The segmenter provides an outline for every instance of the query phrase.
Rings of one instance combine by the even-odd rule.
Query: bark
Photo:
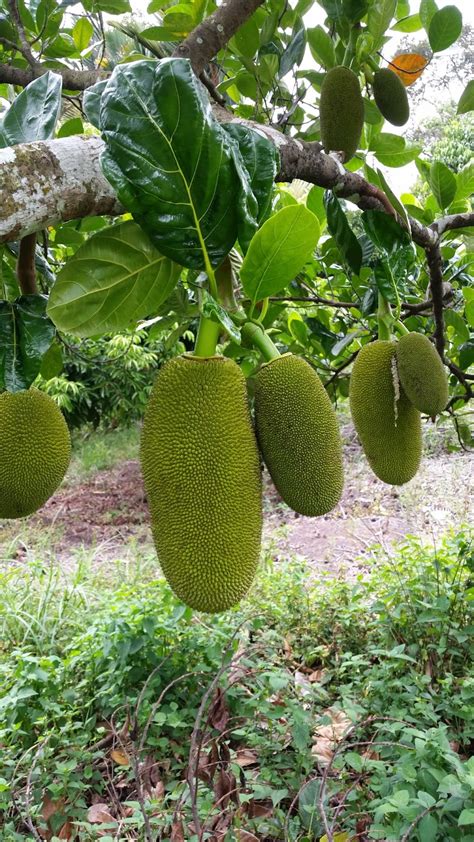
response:
[[[101,171],[99,159],[103,144],[98,137],[73,136],[63,139],[25,144],[0,149],[0,242],[20,239],[29,234],[68,220],[97,215],[117,215],[124,211]]]

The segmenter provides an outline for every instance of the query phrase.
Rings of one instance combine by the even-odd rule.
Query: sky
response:
[[[417,177],[417,171],[414,163],[401,168],[383,168],[391,186],[399,195],[404,192],[408,192]],[[474,0],[437,0],[438,9],[454,3],[460,10],[463,16],[463,23],[474,26]],[[322,7],[316,3],[304,17],[306,27],[312,27],[324,23],[326,15]],[[393,33],[392,40],[384,47],[384,52],[389,59],[395,54],[399,43],[406,35],[402,33]],[[448,54],[453,55],[456,51],[456,44],[449,49],[436,55],[433,61],[440,74],[445,72],[443,56]],[[150,0],[131,0],[131,4],[134,11],[144,16],[147,16],[147,8]],[[416,115],[417,121],[435,114],[436,109],[427,104],[418,109]],[[451,98],[457,101],[462,94],[462,86],[454,80],[450,90]],[[404,134],[404,127],[397,128],[386,123],[383,130],[399,134]],[[316,66],[308,50],[304,63],[306,67]],[[421,41],[424,34],[422,30],[408,37],[415,39],[419,36]],[[419,1],[411,2],[413,13],[419,8]],[[445,99],[449,99],[448,93]]]

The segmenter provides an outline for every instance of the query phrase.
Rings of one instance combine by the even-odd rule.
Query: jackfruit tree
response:
[[[261,527],[261,461],[265,464],[283,500],[297,512],[315,517],[336,507],[343,489],[343,462],[337,408],[348,396],[355,427],[370,469],[384,482],[401,485],[415,476],[422,455],[422,428],[437,419],[454,421],[463,448],[473,444],[468,403],[474,394],[473,161],[456,172],[395,130],[416,120],[413,95],[419,77],[462,35],[462,17],[457,7],[389,0],[292,0],[230,0],[179,4],[154,2],[134,16],[128,0],[86,0],[72,5],[0,0],[0,275],[3,287],[0,327],[0,517],[22,517],[39,507],[59,486],[69,459],[69,436],[53,400],[67,380],[67,355],[81,352],[81,340],[130,336],[135,343],[160,336],[163,353],[144,419],[141,458],[155,544],[164,573],[178,597],[201,611],[222,611],[241,599],[251,584],[258,561]],[[425,203],[399,188],[397,169],[414,162],[428,189]],[[424,30],[430,47],[426,55],[396,51],[393,34]],[[460,122],[474,109],[473,80],[457,96]]]

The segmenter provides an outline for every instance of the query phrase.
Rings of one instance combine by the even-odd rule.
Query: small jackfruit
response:
[[[263,457],[275,485],[284,501],[294,510],[305,515],[314,516],[323,515],[335,507],[341,496],[343,485],[342,450],[336,415],[326,391],[317,374],[305,360],[292,354],[285,354],[261,366],[255,378],[255,415],[257,436]]]
[[[419,411],[412,405],[399,382],[396,361],[396,342],[378,340],[363,347],[355,360],[350,381],[350,404],[353,421],[364,451],[374,473],[384,482],[395,485],[401,485],[409,481],[417,472],[421,457],[421,421]]]
[[[260,462],[255,436],[251,424],[244,376],[235,362],[223,357],[202,358],[184,354],[166,363],[161,370],[154,385],[145,415],[141,443],[141,464],[150,511],[154,541],[163,573],[176,595],[189,606],[204,612],[220,612],[237,603],[247,592],[256,571],[260,550],[262,519]]]
[[[343,152],[345,161],[349,160],[354,154],[358,148],[364,121],[364,106],[358,79],[352,70],[343,66],[338,66],[329,70],[323,81],[320,98],[320,125],[321,139],[326,152],[332,151]]]
[[[19,518],[31,514],[40,508],[58,488],[64,476],[70,461],[71,449],[69,430],[62,414],[52,398],[37,389],[30,389],[16,393],[4,392],[0,394],[0,518]]]
[[[405,124],[409,118],[409,104],[406,89],[399,77],[393,71],[388,68],[383,68],[375,72],[372,85],[374,97],[376,104],[384,118],[394,125],[401,126]]]
[[[448,400],[448,381],[445,369],[440,357],[432,343],[425,335],[413,332],[402,336],[397,344],[396,352],[399,377],[404,390],[411,403],[420,411],[430,416],[434,416],[442,411],[446,407]]]

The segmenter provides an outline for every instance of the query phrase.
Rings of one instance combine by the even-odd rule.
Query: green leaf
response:
[[[46,380],[59,376],[63,368],[63,358],[61,345],[57,342],[53,342],[53,343],[43,356],[39,372],[42,378]]]
[[[94,31],[92,24],[86,17],[81,17],[75,24],[72,30],[72,36],[77,49],[82,52],[89,44],[92,38]]]
[[[423,25],[420,18],[420,14],[413,14],[403,18],[395,23],[391,28],[394,31],[409,33],[417,31],[422,29]]]
[[[434,14],[429,25],[428,34],[429,42],[433,52],[443,51],[449,47],[457,40],[461,33],[462,29],[462,15],[456,6],[445,6]]]
[[[467,113],[474,110],[474,79],[471,79],[468,83],[462,94],[458,104],[457,113],[462,114]]]
[[[460,814],[458,820],[458,826],[464,826],[474,824],[474,809],[463,809]]]
[[[369,210],[362,213],[362,220],[366,233],[377,247],[383,250],[388,254],[391,254],[402,246],[411,241],[407,233],[398,223],[394,218],[386,213],[375,210]]]
[[[102,95],[108,83],[107,79],[98,82],[84,91],[83,100],[83,107],[86,118],[92,125],[100,129],[100,112]]]
[[[421,0],[419,12],[420,17],[423,27],[427,33],[432,19],[438,10],[435,0]]]
[[[202,290],[202,299],[200,309],[201,315],[221,325],[235,343],[240,344],[241,340],[240,330],[236,326],[227,312],[206,290]]]
[[[212,270],[210,266],[217,266],[231,249],[238,235],[241,243],[249,241],[256,228],[257,203],[237,147],[213,116],[207,94],[193,72],[189,60],[169,58],[158,62],[142,61],[116,67],[102,95],[101,126],[106,146],[102,159],[104,173],[115,189],[122,203],[127,207],[163,254],[189,268]]]
[[[372,2],[367,15],[367,24],[369,32],[374,38],[374,43],[375,49],[379,49],[382,43],[383,37],[393,18],[395,13],[397,0],[376,0],[376,2]]]
[[[30,83],[16,98],[0,122],[0,148],[17,144],[43,140],[53,137],[61,106],[61,95],[62,81],[61,76],[49,71]]]
[[[435,161],[431,167],[430,171],[429,184],[439,206],[442,210],[449,206],[453,200],[456,193],[457,187],[456,177],[448,167],[440,161]]]
[[[307,30],[308,43],[314,59],[325,69],[329,69],[335,66],[336,62],[335,51],[333,41],[324,28],[319,25]]]
[[[379,185],[389,199],[392,206],[397,212],[402,220],[404,220],[407,231],[410,230],[410,225],[407,211],[404,205],[398,197],[392,190],[383,173],[380,169],[376,169],[376,175],[377,181],[372,182],[376,184],[378,180]],[[365,169],[369,169],[367,165]]]
[[[326,222],[326,214],[324,204],[324,189],[318,186],[314,185],[309,192],[306,199],[306,205],[309,210],[316,215],[321,225]]]
[[[282,209],[267,220],[253,238],[243,262],[240,275],[245,294],[254,302],[278,293],[291,282],[311,256],[320,235],[320,227],[317,217],[302,204],[295,204]]]
[[[470,197],[474,192],[474,157],[457,173],[457,180],[456,201]]]
[[[414,145],[408,146],[402,136],[391,133],[381,132],[374,137],[370,145],[370,149],[376,157],[384,166],[397,167],[403,166],[415,159],[421,153],[421,147]]]
[[[236,122],[226,124],[222,124],[227,133],[231,136],[238,146],[239,151],[249,177],[252,191],[257,201],[258,208],[257,219],[260,224],[270,213],[275,177],[279,167],[279,154],[274,144],[258,131]]]
[[[470,366],[474,364],[474,340],[470,340],[459,345],[459,363],[462,370],[467,370]]]
[[[318,838],[323,831],[323,827],[318,806],[321,787],[321,781],[317,779],[312,779],[302,787],[298,800],[298,812],[303,825],[307,831],[312,833],[314,838]]]
[[[306,45],[306,31],[302,20],[298,18],[293,29],[288,46],[285,49],[280,59],[279,78],[283,78],[293,67],[300,65],[303,59]]]
[[[354,273],[359,274],[362,263],[362,249],[360,244],[349,224],[339,201],[332,192],[327,191],[325,197],[325,204],[327,217],[328,229],[331,234],[334,238],[344,258]]]
[[[92,0],[91,4],[91,11],[102,11],[114,15],[124,14],[132,11],[129,0]]]
[[[61,126],[57,133],[57,138],[67,137],[83,133],[84,129],[83,123],[81,117],[76,117],[65,121]]]
[[[465,312],[466,318],[470,326],[474,328],[474,289],[470,287],[463,287],[463,294],[465,301]]]
[[[39,373],[42,358],[52,343],[55,333],[54,325],[46,314],[47,297],[42,295],[19,296],[14,302],[0,301],[0,389],[14,392],[29,388]]]
[[[122,330],[142,318],[154,313],[170,294],[177,282],[181,268],[156,250],[145,233],[131,220],[98,232],[87,240],[67,262],[58,275],[50,295],[48,314],[59,329],[81,337]]]
[[[445,323],[447,327],[451,327],[453,329],[457,344],[458,343],[464,343],[469,341],[470,337],[469,330],[463,317],[456,311],[450,308],[447,308],[444,315],[445,317]]]
[[[418,833],[420,842],[432,842],[436,839],[438,830],[438,822],[435,816],[431,814],[428,814],[420,820],[418,827]]]

